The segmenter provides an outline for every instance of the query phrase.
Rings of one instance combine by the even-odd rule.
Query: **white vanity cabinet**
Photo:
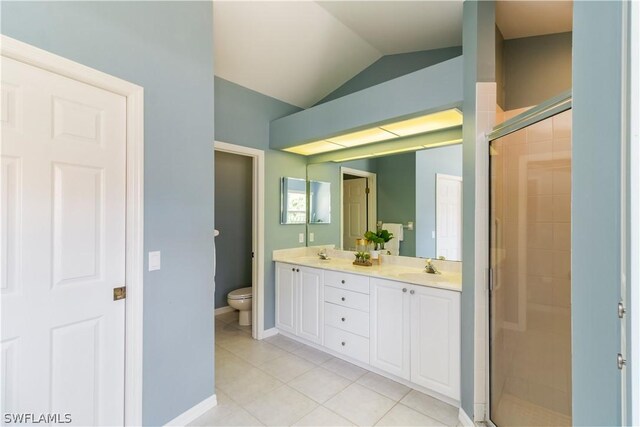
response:
[[[280,330],[293,334],[317,344],[321,344],[323,336],[323,270],[283,263],[276,263],[276,327]]]
[[[460,293],[381,279],[371,278],[370,294],[371,337],[370,364],[389,373],[410,381],[456,400],[460,399]]]

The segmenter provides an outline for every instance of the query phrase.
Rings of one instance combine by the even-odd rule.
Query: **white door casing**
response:
[[[462,250],[462,177],[440,174],[436,174],[436,257],[443,256],[447,259],[452,260],[461,260]]]
[[[2,58],[3,110],[7,112],[3,125],[2,157],[3,161],[3,235],[6,253],[3,258],[2,341],[16,365],[3,365],[16,379],[7,395],[11,401],[5,401],[4,411],[44,413],[69,413],[76,424],[122,424],[124,420],[124,352],[125,300],[113,301],[113,288],[125,285],[126,137],[126,98],[6,57]]]
[[[367,178],[343,180],[343,221],[344,227],[343,234],[344,250],[354,250],[356,240],[362,238],[367,230],[367,196],[366,192],[367,186]]]

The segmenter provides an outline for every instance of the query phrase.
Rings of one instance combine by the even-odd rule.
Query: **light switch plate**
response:
[[[309,242],[314,242],[314,233],[309,233]]]
[[[154,252],[149,252],[148,257],[148,267],[149,271],[151,271],[160,270],[161,266],[161,252],[159,251],[152,251]]]
[[[299,243],[304,243],[305,239],[304,238],[304,233],[299,233]]]

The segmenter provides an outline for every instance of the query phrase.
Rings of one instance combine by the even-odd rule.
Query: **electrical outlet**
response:
[[[304,233],[299,233],[299,243],[304,243],[305,241]]]
[[[314,242],[314,233],[309,233],[309,242]]]

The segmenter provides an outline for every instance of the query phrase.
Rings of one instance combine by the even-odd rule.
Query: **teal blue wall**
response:
[[[213,177],[212,150],[214,105],[213,90],[213,5],[208,2],[3,2],[1,6],[1,29],[4,34],[144,87],[145,94],[144,251],[162,250],[162,270],[144,273],[144,323],[143,422],[147,425],[162,425],[214,393],[213,336]]]
[[[264,217],[265,231],[265,328],[275,327],[275,272],[272,260],[272,250],[306,245],[298,242],[298,233],[306,233],[305,225],[280,225],[280,178],[284,176],[306,179],[306,158],[297,155],[269,149],[269,125],[272,120],[297,112],[299,108],[288,104],[222,79],[215,77],[215,140],[264,150],[266,167],[265,176],[265,213]]]
[[[416,184],[415,188],[416,212],[415,224],[416,244],[416,256],[428,258],[436,258],[436,240],[431,236],[436,229],[436,174],[444,174],[458,176],[462,176],[462,144],[419,151],[416,154]]]
[[[215,239],[216,249],[215,300],[215,308],[228,306],[227,295],[230,291],[252,285],[252,200],[253,172],[252,158],[224,152],[215,152],[215,228],[221,232]]]
[[[321,100],[316,105],[324,103],[384,82],[455,57],[462,55],[462,46],[451,47],[384,56],[365,69]]]
[[[572,224],[572,319],[573,425],[621,425],[621,395],[620,373],[616,366],[616,355],[620,350],[620,322],[615,312],[620,297],[621,215],[621,158],[622,50],[623,2],[594,1],[590,2],[574,2],[573,75]]]
[[[377,184],[377,220],[385,222],[406,224],[410,221],[416,222],[416,206],[416,152],[378,158],[376,162]],[[400,256],[415,256],[416,243],[414,230],[404,229],[404,239],[400,245]]]
[[[476,231],[475,227],[476,163],[476,82],[495,82],[495,3],[491,1],[472,1],[466,0],[463,5],[464,100],[463,109],[464,120],[463,127],[463,258],[461,308],[461,404],[464,411],[472,418],[474,413],[474,376],[475,304],[475,270],[476,266],[475,251]]]
[[[552,97],[571,89],[572,32],[505,40],[502,45],[503,49],[503,59],[502,63],[504,80],[504,104],[501,104],[505,110],[509,110],[536,105]]]

